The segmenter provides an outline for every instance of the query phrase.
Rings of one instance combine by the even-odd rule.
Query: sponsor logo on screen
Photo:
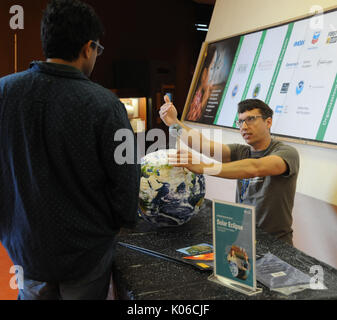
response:
[[[305,60],[302,62],[302,66],[300,67],[304,68],[308,68],[312,67],[312,61],[310,60]]]
[[[248,66],[248,64],[240,64],[239,66],[238,64],[237,72],[240,73],[246,73]]]
[[[261,89],[261,85],[259,82],[255,87],[253,93],[253,98],[257,98],[259,95]]]
[[[326,42],[328,44],[332,44],[337,42],[337,31],[331,31],[333,32],[329,32],[328,35]]]
[[[300,81],[297,86],[296,89],[296,94],[299,95],[303,92],[304,86],[304,81]]]
[[[284,106],[282,105],[277,105],[275,109],[275,113],[277,114],[281,114],[283,110]]]
[[[281,89],[280,93],[282,94],[286,94],[287,93],[289,89],[290,83],[283,83]]]
[[[295,47],[299,47],[304,45],[305,44],[305,40],[298,40],[300,41],[295,41],[293,46]]]
[[[306,115],[310,115],[310,111],[309,107],[303,106],[299,106],[296,111],[296,114]]]
[[[333,60],[321,59],[319,59],[317,63],[318,68],[319,67],[323,65],[326,66],[327,66],[331,65],[333,62]]]
[[[293,68],[297,68],[299,64],[299,62],[287,62],[285,66],[287,69]]]
[[[318,31],[314,33],[312,41],[312,44],[315,45],[319,40],[321,32],[319,31]]]
[[[258,66],[258,68],[260,71],[264,71],[272,69],[273,65],[274,65],[274,61],[270,60],[265,60],[267,61],[261,61]]]
[[[235,85],[232,91],[232,96],[233,98],[237,95],[239,86],[237,85]]]
[[[309,85],[309,89],[325,89],[325,86],[323,85]]]

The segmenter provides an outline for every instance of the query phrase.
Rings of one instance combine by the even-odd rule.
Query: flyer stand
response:
[[[227,202],[217,200],[213,200],[213,235],[214,257],[214,272],[208,279],[211,281],[248,295],[254,295],[262,292],[262,289],[257,287],[256,282],[256,252],[255,229],[255,207],[246,205]]]

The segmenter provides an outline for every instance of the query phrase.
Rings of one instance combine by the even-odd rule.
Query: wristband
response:
[[[183,129],[179,124],[174,124],[169,127],[169,134],[174,137],[178,137],[182,135]]]

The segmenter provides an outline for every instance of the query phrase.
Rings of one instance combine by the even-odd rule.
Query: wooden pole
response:
[[[15,32],[14,37],[14,72],[17,73],[18,71],[18,54],[17,39],[17,35]]]

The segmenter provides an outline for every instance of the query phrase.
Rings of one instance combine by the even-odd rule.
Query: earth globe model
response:
[[[185,168],[179,167],[174,167],[168,164],[168,154],[177,152],[173,149],[164,149],[148,154],[141,159],[141,175],[138,214],[146,221],[153,225],[160,227],[180,226],[189,221],[199,210],[203,202],[205,194],[205,177],[201,174],[196,174]]]

